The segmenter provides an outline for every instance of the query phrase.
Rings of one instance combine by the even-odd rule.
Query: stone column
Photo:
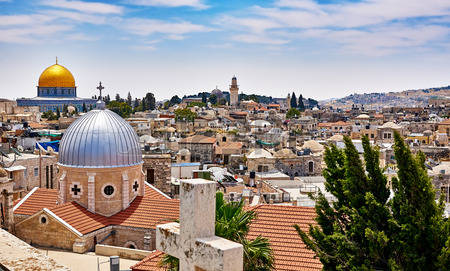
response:
[[[88,210],[94,213],[95,213],[95,173],[88,173]]]
[[[126,209],[129,205],[129,180],[128,176],[126,172],[125,171],[122,175],[122,181],[123,179],[122,186],[122,209]]]
[[[5,217],[5,221],[4,225],[6,229],[10,232],[14,231],[13,230],[14,223],[13,204],[13,193],[7,192],[9,191],[4,190],[2,194],[3,194],[4,201],[4,206],[5,214],[4,212]]]
[[[58,199],[60,204],[62,204],[66,202],[67,198],[67,186],[66,171],[63,171],[63,172],[60,178],[59,179],[59,194]]]

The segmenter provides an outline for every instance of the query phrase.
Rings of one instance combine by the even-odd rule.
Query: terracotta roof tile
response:
[[[316,214],[314,208],[306,207],[287,206],[277,205],[260,205],[252,209],[257,213],[257,217],[250,227],[249,238],[255,238],[260,235],[269,239],[275,256],[275,270],[297,271],[322,270],[322,265],[318,259],[314,258],[314,252],[308,249],[302,241],[293,227],[294,224],[298,224],[303,229],[307,230],[310,224],[315,224],[314,218]]]
[[[133,271],[164,271],[165,269],[158,266],[158,264],[162,258],[164,254],[164,253],[160,251],[154,251],[151,253],[145,258],[136,264],[130,267]]]
[[[69,202],[62,205],[56,205],[57,197],[57,191],[53,189],[47,189],[37,188],[29,195],[15,211],[16,214],[22,214],[31,215],[45,208],[47,208],[64,221],[83,234],[91,232],[110,225],[119,225],[155,229],[156,225],[175,221],[179,216],[179,200],[171,199],[166,197],[150,186],[146,186],[145,195],[136,197],[128,208],[110,217],[106,217],[89,211],[84,207],[75,202]]]
[[[249,209],[253,209],[257,213],[257,217],[250,227],[249,238],[255,238],[260,235],[269,239],[275,256],[275,270],[290,271],[316,271],[322,269],[322,265],[319,260],[315,258],[314,252],[306,248],[300,237],[292,226],[298,223],[302,229],[308,229],[309,224],[314,224],[315,210],[309,207],[300,207],[280,205],[260,205]],[[143,271],[152,270],[159,271],[164,270],[157,266],[164,253],[157,251],[152,253],[140,262],[130,268],[134,271]]]
[[[27,215],[31,215],[39,211],[44,208],[48,208],[49,209],[55,207],[57,204],[58,191],[55,189],[37,188],[37,187],[32,190],[20,201],[15,205],[14,210],[14,214]]]

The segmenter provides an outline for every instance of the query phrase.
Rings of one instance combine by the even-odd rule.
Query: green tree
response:
[[[324,270],[445,270],[445,265],[448,261],[448,247],[444,246],[449,234],[449,226],[442,216],[442,210],[435,202],[430,180],[426,174],[423,155],[413,156],[400,135],[395,134],[395,158],[399,167],[398,178],[393,178],[394,198],[389,202],[390,192],[387,187],[387,179],[379,165],[379,151],[371,146],[367,137],[363,137],[364,163],[360,160],[358,152],[349,138],[345,137],[345,150],[340,150],[334,146],[326,149],[324,159],[327,166],[323,173],[326,180],[325,187],[336,199],[331,205],[322,193],[317,196],[310,196],[316,201],[317,225],[310,225],[308,232],[296,225],[295,228],[306,245],[315,252],[324,266]]]
[[[142,99],[145,100],[145,105],[144,110],[154,110],[156,106],[156,101],[153,93],[148,92],[144,98]]]
[[[392,185],[394,192],[394,196],[392,200],[392,210],[393,216],[396,222],[396,226],[393,232],[397,258],[399,266],[407,270],[447,270],[449,261],[448,257],[450,234],[450,222],[443,219],[443,202],[442,197],[438,204],[435,200],[435,193],[429,176],[425,167],[425,156],[421,151],[416,155],[412,155],[411,151],[405,144],[403,139],[398,132],[394,134],[395,141],[394,152],[398,170],[397,177],[392,178]]]
[[[177,109],[174,111],[175,115],[175,120],[178,121],[190,121],[194,122],[194,121],[197,116],[197,114],[189,109],[190,108],[185,108],[183,109]]]
[[[286,118],[289,119],[297,118],[300,117],[301,113],[298,109],[294,108],[290,108],[286,114]]]
[[[121,100],[120,94],[117,93],[115,97],[115,101],[120,102],[121,102],[122,98]]]
[[[174,106],[172,105],[180,104],[181,102],[181,98],[180,98],[176,95],[172,97],[169,102],[169,106]]]
[[[218,101],[217,100],[217,96],[214,94],[212,94],[211,96],[210,94],[209,101],[212,105],[216,105]]]
[[[204,93],[201,93],[202,103],[205,103],[206,105],[207,101],[207,98],[206,93],[202,92]]]
[[[304,111],[305,110],[305,106],[303,100],[303,98],[302,94],[300,94],[298,103],[298,107],[300,111]]]
[[[290,106],[292,108],[296,108],[298,107],[297,103],[297,99],[295,93],[293,92],[291,97]]]
[[[256,217],[256,213],[253,211],[244,210],[244,205],[243,201],[237,202],[225,202],[222,192],[218,192],[216,195],[216,212],[215,235],[241,244],[243,245],[244,253],[244,271],[269,271],[273,269],[274,259],[269,240],[260,236],[252,240],[247,239],[247,236],[250,229],[250,224]],[[165,255],[159,264],[168,270],[175,271],[179,270],[178,259],[169,255]]]
[[[127,99],[127,104],[130,106],[132,106],[133,103],[131,102],[133,102],[132,97],[130,92],[128,92]]]
[[[128,118],[130,115],[132,111],[131,107],[125,102],[111,101],[107,106],[107,108],[121,116],[123,118]]]
[[[46,112],[45,111],[42,115],[42,118],[44,118],[48,120],[56,120],[58,119],[57,115],[52,111],[50,110]]]

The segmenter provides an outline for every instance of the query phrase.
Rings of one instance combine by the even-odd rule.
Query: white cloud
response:
[[[204,4],[202,0],[129,0],[128,3],[134,5],[147,6],[168,7],[172,8],[175,7],[183,7],[183,6],[196,8],[197,9],[205,9],[209,8],[209,6]]]
[[[450,1],[438,0],[429,0],[425,2],[421,0],[366,0],[359,2],[349,2],[326,4],[321,4],[313,0],[278,0],[271,6],[255,6],[249,9],[249,16],[224,16],[219,20],[219,24],[235,29],[238,35],[232,35],[233,39],[248,43],[284,44],[290,41],[306,39],[310,38],[327,40],[342,46],[343,49],[358,53],[371,54],[384,54],[394,52],[401,48],[415,48],[448,39],[449,27],[445,24],[450,14]]]
[[[71,1],[65,0],[46,0],[41,3],[44,5],[59,8],[75,10],[86,13],[103,14],[123,14],[123,7],[116,5],[109,4],[98,2]]]
[[[186,21],[174,22],[170,22],[161,20],[149,19],[134,18],[130,19],[127,19],[121,24],[124,29],[136,35],[144,36],[148,36],[157,33],[172,35],[180,35],[195,32],[207,32],[213,30],[205,26],[196,24]]]
[[[31,25],[24,27],[17,27],[5,29],[0,29],[0,42],[11,43],[35,43],[42,42],[55,36],[55,35],[66,31],[72,29],[72,27],[67,25]]]

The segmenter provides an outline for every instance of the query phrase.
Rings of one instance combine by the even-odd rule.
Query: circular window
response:
[[[108,185],[104,187],[104,194],[108,196],[111,196],[114,192],[114,187],[112,185]]]
[[[45,217],[41,217],[41,223],[44,224],[48,221],[47,220]]]

